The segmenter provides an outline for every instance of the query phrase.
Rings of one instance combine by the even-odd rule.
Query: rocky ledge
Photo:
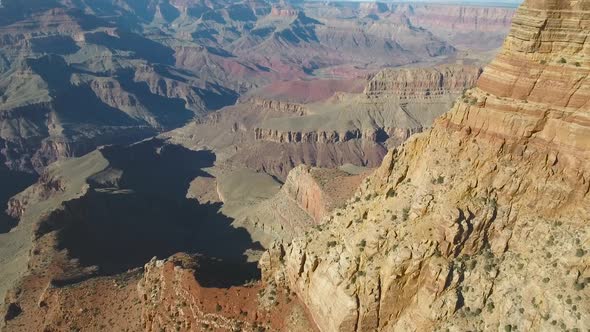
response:
[[[557,329],[579,331],[590,329],[590,227],[587,222],[590,211],[590,144],[588,57],[588,12],[590,1],[526,1],[518,11],[503,50],[485,71],[476,88],[467,92],[450,112],[436,122],[434,128],[414,137],[398,149],[391,151],[375,174],[368,178],[348,204],[322,220],[319,229],[286,243],[276,242],[260,261],[265,280],[293,290],[305,304],[321,331],[415,331],[516,330],[547,331]]]
[[[386,96],[392,96],[402,100],[421,99],[431,99],[438,96],[449,94],[456,94],[461,92],[474,86],[482,70],[476,66],[454,65],[441,66],[426,68],[386,69],[381,71],[372,77],[365,89],[364,94],[369,98],[378,98]]]

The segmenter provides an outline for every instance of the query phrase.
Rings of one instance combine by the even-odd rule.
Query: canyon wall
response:
[[[319,224],[323,217],[345,204],[369,171],[353,174],[338,169],[320,168],[300,165],[291,169],[280,191],[271,197],[253,206],[236,218],[236,224],[248,229],[253,238],[267,248],[276,238],[291,239],[301,235],[309,229]]]
[[[379,72],[371,78],[363,93],[369,98],[376,98],[390,96],[405,100],[422,99],[431,99],[441,95],[450,94],[459,94],[463,91],[474,86],[482,70],[478,66],[460,65],[448,65],[425,68],[391,69],[386,69]]]
[[[508,7],[463,6],[428,4],[403,4],[396,7],[396,12],[405,15],[414,26],[426,28],[442,39],[447,40],[460,49],[468,48],[486,50],[490,50],[500,46],[509,29],[515,9]]]
[[[590,169],[587,162],[590,153],[589,62],[589,1],[540,1],[528,0],[517,11],[510,34],[497,58],[484,72],[476,88],[468,91],[451,111],[436,121],[434,128],[416,136],[387,155],[381,167],[363,183],[354,198],[344,207],[323,220],[320,230],[286,243],[276,242],[260,262],[265,280],[293,289],[306,305],[321,331],[523,330],[590,329],[590,279],[588,257],[590,246],[588,218],[590,214]]]
[[[256,107],[258,107],[285,113],[289,114],[302,116],[308,113],[308,109],[302,104],[288,102],[257,97],[253,97],[246,101]]]
[[[433,120],[449,108],[451,101],[465,90],[474,86],[482,70],[477,66],[459,65],[445,65],[429,68],[385,69],[370,77],[362,94],[351,101],[345,96],[334,96],[334,102],[338,107],[338,111],[326,112],[317,106],[307,111],[310,115],[287,123],[286,119],[273,119],[262,123],[253,131],[256,140],[280,143],[312,143],[331,144],[359,140],[377,143],[394,142],[398,144],[404,141],[412,135],[430,126]],[[320,106],[327,109],[334,109],[334,105],[328,102]],[[279,104],[275,108],[280,109]]]
[[[423,5],[417,4],[400,5],[397,10],[406,14],[414,25],[431,28],[436,31],[445,30],[462,31],[505,31],[510,29],[511,19],[514,12],[514,8],[500,7],[468,6],[460,6],[427,4]]]

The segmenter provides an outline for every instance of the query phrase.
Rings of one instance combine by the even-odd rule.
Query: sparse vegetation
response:
[[[409,207],[405,207],[402,211],[402,221],[407,221],[409,217],[409,213],[410,209]]]
[[[395,188],[390,188],[387,192],[386,196],[392,198],[390,197],[394,197],[398,195],[397,194],[395,190],[393,189]]]
[[[489,313],[493,312],[494,308],[495,310],[495,307],[494,303],[490,301],[491,302],[488,302],[486,307],[487,307],[488,312],[491,312]]]
[[[558,63],[562,64],[566,64],[567,62],[567,60],[566,59],[562,57],[558,62]]]

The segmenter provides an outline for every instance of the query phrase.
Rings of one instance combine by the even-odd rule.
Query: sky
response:
[[[524,0],[375,0],[331,0],[336,1],[371,2],[386,2],[384,3],[393,2],[418,2],[441,3],[466,3],[486,5],[486,4],[493,5],[503,4],[510,5],[517,5],[521,4]],[[318,1],[316,0],[306,0],[309,1]]]

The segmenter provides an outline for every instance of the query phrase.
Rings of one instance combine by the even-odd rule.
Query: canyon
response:
[[[0,189],[0,253],[0,331],[346,331],[585,330],[590,328],[589,229],[590,90],[589,1],[527,0],[519,7],[410,3],[161,0],[135,1],[3,0],[0,9],[0,182],[10,184]]]
[[[387,5],[368,22],[363,5],[335,3],[319,6],[315,3],[275,3],[271,1],[248,2],[151,0],[146,3],[131,0],[102,2],[57,0],[42,2],[34,0],[4,0],[0,9],[0,159],[0,176],[14,179],[15,185],[0,192],[0,203],[3,207],[9,198],[33,183],[48,165],[58,160],[81,156],[103,145],[132,143],[203,119],[211,113],[234,104],[248,95],[270,99],[295,98],[304,103],[322,101],[338,92],[356,92],[364,86],[364,78],[384,67],[442,62],[477,62],[479,66],[488,60],[487,51],[496,49],[500,43],[491,43],[475,57],[456,47],[449,41],[407,20],[397,7]],[[473,12],[486,24],[469,29],[482,29],[488,34],[506,34],[508,26],[500,24],[486,12]],[[381,151],[356,159],[349,153],[340,161],[375,166],[385,152]],[[270,167],[284,179],[292,166],[284,162]],[[502,8],[504,19],[508,21],[514,9]],[[14,219],[0,213],[6,224],[15,224]],[[441,7],[434,6],[423,11],[438,12]],[[318,164],[329,165],[342,162],[329,160]],[[335,148],[326,148],[335,154]]]
[[[346,206],[325,219],[319,229],[292,241],[275,243],[260,262],[267,284],[281,285],[294,292],[306,306],[321,331],[519,330],[546,331],[559,329],[579,331],[589,328],[588,221],[590,206],[588,174],[588,73],[588,11],[590,3],[586,1],[544,1],[526,0],[513,18],[513,26],[498,56],[484,71],[476,87],[468,91],[452,110],[438,119],[432,129],[413,137],[400,147],[389,152],[380,168],[362,184],[359,190]]]

